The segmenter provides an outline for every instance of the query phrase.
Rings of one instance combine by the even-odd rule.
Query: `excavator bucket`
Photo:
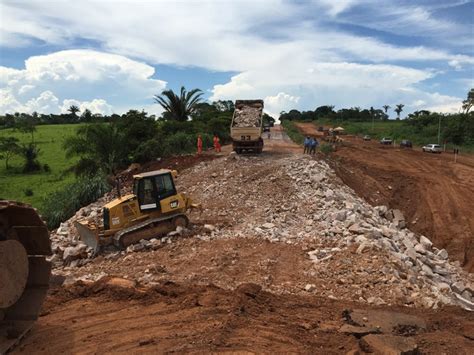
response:
[[[42,304],[48,290],[51,271],[51,264],[47,261],[46,256],[52,255],[48,229],[36,211],[31,206],[16,202],[1,200],[0,205],[0,355],[8,352],[22,339],[32,326],[37,318]]]
[[[77,230],[82,241],[88,246],[94,250],[94,253],[99,251],[100,247],[100,241],[99,232],[98,228],[94,225],[86,221],[76,221],[75,226]]]

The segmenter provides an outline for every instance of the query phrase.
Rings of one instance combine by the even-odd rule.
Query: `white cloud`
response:
[[[428,103],[424,109],[435,112],[452,113],[456,113],[460,112],[462,105],[462,99],[460,98],[444,95],[437,93],[430,94],[425,94],[427,98]]]
[[[12,110],[17,111],[21,109],[31,112],[36,111],[40,113],[56,113],[62,110],[61,102],[65,100],[76,100],[76,104],[97,113],[121,112],[134,108],[139,108],[152,102],[152,96],[162,91],[166,85],[164,81],[153,79],[154,68],[144,63],[132,60],[118,55],[89,50],[67,50],[45,55],[31,57],[25,61],[25,69],[19,70],[0,66],[0,88],[8,91],[9,102],[1,106],[0,114]]]
[[[33,112],[44,113],[57,112],[57,109],[59,100],[52,92],[48,90],[41,93],[37,98],[33,98],[26,102],[24,112]]]
[[[151,95],[158,93],[166,86],[164,82],[153,79],[154,67],[128,58],[139,58],[148,62],[204,68],[209,70],[238,72],[226,84],[213,86],[211,99],[250,97],[268,98],[267,110],[274,112],[296,106],[303,109],[313,109],[319,105],[332,104],[339,106],[378,106],[401,102],[411,103],[423,101],[428,105],[435,104],[436,97],[417,89],[418,84],[429,78],[435,78],[441,69],[433,70],[429,66],[472,66],[474,60],[470,55],[452,53],[435,44],[431,48],[422,45],[410,46],[395,45],[374,37],[357,35],[328,24],[328,20],[356,24],[386,32],[423,35],[424,30],[430,37],[436,29],[445,35],[460,32],[459,26],[435,17],[431,7],[398,2],[399,7],[388,1],[381,3],[369,0],[321,0],[310,3],[273,0],[250,2],[205,1],[193,2],[124,2],[92,1],[87,3],[34,1],[27,4],[3,0],[2,8],[9,17],[8,22],[0,24],[0,43],[13,46],[15,40],[26,41],[38,40],[58,45],[71,43],[71,38],[92,43],[119,56],[96,51],[63,51],[28,59],[22,71],[0,67],[0,80],[16,101],[27,102],[49,89],[62,102],[71,98],[83,103],[92,103],[94,99],[103,100],[115,110],[123,111],[132,108],[159,109],[158,105],[151,105]],[[296,102],[283,98],[280,94],[301,98]],[[20,101],[20,90],[27,85],[35,86],[30,90],[24,90]],[[371,9],[362,15],[355,8]],[[406,67],[416,61],[417,69]]]
[[[317,5],[322,5],[327,8],[328,8],[328,13],[332,16],[334,17],[342,13],[360,1],[354,0],[319,0],[314,2]]]
[[[11,112],[18,112],[22,111],[23,106],[19,103],[15,97],[9,89],[0,89],[0,113]]]
[[[268,96],[264,98],[265,111],[271,116],[275,118],[279,117],[280,112],[290,107],[297,105],[300,97],[290,95],[283,92],[281,92],[274,96]]]
[[[94,113],[99,113],[105,115],[109,115],[113,113],[112,106],[108,104],[105,100],[101,99],[95,99],[89,102],[87,101],[81,102],[77,100],[71,99],[64,100],[60,110],[62,114],[68,113],[68,109],[73,105],[78,107],[80,109],[80,113],[83,113],[87,109]]]
[[[414,100],[416,101],[412,102],[410,106],[413,107],[422,107],[426,106],[426,102],[424,100],[418,99],[420,100]]]
[[[414,98],[407,95],[409,91],[404,89],[409,88],[419,82],[432,77],[432,72],[401,67],[377,64],[333,63],[307,63],[305,67],[297,63],[290,63],[282,70],[277,63],[267,66],[266,70],[249,71],[236,75],[226,84],[214,86],[213,93],[210,100],[227,99],[233,99],[241,97],[252,98],[265,98],[270,100],[270,104],[276,107],[270,109],[266,102],[266,108],[274,114],[284,110],[295,108],[307,110],[323,105],[333,105],[340,107],[360,106],[365,107],[376,106],[380,107],[384,104],[394,102],[399,98],[411,102]],[[410,91],[411,95],[418,95],[417,91]],[[292,95],[285,96],[288,91]],[[274,92],[280,93],[273,97]]]
[[[26,84],[28,85],[23,85],[18,91],[19,94],[21,95],[26,93],[31,90],[35,88],[35,86],[34,85],[30,85]]]
[[[462,66],[459,60],[452,59],[454,60],[450,60],[448,63],[449,66],[453,67],[456,71],[460,71],[462,68]]]

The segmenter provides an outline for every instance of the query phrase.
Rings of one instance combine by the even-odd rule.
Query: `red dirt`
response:
[[[45,305],[43,314],[32,333],[15,352],[20,353],[95,353],[126,352],[140,353],[151,352],[185,352],[202,353],[206,352],[259,353],[303,353],[338,354],[359,349],[359,341],[354,335],[341,333],[339,329],[350,317],[350,309],[365,310],[369,308],[362,305],[309,296],[277,295],[264,291],[256,284],[243,284],[234,290],[225,290],[212,285],[202,286],[164,282],[150,289],[139,289],[123,280],[112,279],[100,281],[91,285],[79,284],[69,288],[53,288]],[[446,308],[438,311],[410,310],[410,315],[426,325],[426,329],[401,325],[391,328],[394,334],[414,337],[422,353],[431,354],[443,353],[456,354],[470,354],[474,348],[472,337],[474,326],[474,315],[454,308]],[[406,313],[408,309],[384,306],[383,311]],[[392,313],[385,313],[389,321],[404,316]],[[386,327],[384,322],[379,325],[384,332]],[[378,317],[368,314],[369,321]]]
[[[402,210],[409,223],[409,228],[430,238],[438,248],[446,248],[452,260],[457,260],[470,272],[474,272],[474,155],[461,155],[455,164],[451,153],[436,154],[424,153],[417,147],[410,149],[382,146],[377,142],[365,142],[360,138],[352,136],[343,136],[344,144],[338,148],[333,160],[333,165],[339,177],[372,205],[385,205]],[[298,125],[304,133],[311,134],[316,133],[316,127],[310,123]]]
[[[355,335],[340,333],[340,327],[351,320],[347,316],[353,310],[398,312],[415,316],[427,325],[424,330],[400,324],[383,332],[414,338],[422,354],[472,354],[474,350],[474,314],[454,307],[430,310],[392,306],[375,307],[349,301],[331,299],[327,290],[337,279],[329,280],[321,275],[301,272],[311,266],[305,255],[307,247],[299,245],[273,244],[254,238],[204,241],[190,236],[152,252],[135,253],[115,259],[97,258],[85,267],[70,269],[70,274],[99,273],[132,278],[145,272],[156,276],[157,286],[146,289],[134,281],[105,278],[93,284],[78,283],[67,287],[57,285],[51,288],[40,318],[29,335],[14,352],[21,353],[106,353],[117,352],[142,353],[188,352],[199,353],[219,352],[238,353],[300,353],[337,354],[360,350],[359,340]],[[301,153],[301,148],[292,142],[277,128],[270,141],[265,141],[265,155]],[[178,171],[215,156],[197,156],[174,158]],[[142,167],[140,171],[152,170],[174,164],[170,162],[154,162]],[[306,283],[313,283],[317,289],[309,293],[303,290]],[[398,314],[388,313],[385,318],[389,320],[400,318]],[[341,257],[350,266],[350,254]],[[368,290],[375,294],[381,284]],[[338,163],[338,169],[349,169],[342,163]],[[227,146],[223,150],[223,156],[231,149]],[[327,272],[329,278],[332,272],[330,267]],[[379,266],[374,260],[373,269]],[[384,185],[374,178],[374,183]],[[344,173],[349,177],[356,174]]]

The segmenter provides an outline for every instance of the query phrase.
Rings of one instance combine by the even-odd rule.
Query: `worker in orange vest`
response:
[[[198,135],[197,142],[197,153],[200,154],[202,153],[202,143],[203,145],[201,135]]]
[[[213,140],[215,151],[219,153],[220,151],[221,153],[221,147],[219,137],[215,133]]]

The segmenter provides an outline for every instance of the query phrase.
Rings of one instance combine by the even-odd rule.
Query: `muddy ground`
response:
[[[363,141],[361,137],[343,136],[344,142],[334,155],[333,166],[342,180],[373,205],[385,205],[402,210],[409,223],[410,229],[428,236],[438,248],[445,248],[453,259],[457,260],[470,272],[474,272],[474,155],[461,154],[455,164],[453,154],[446,152],[440,154],[422,153],[420,146],[409,149],[401,149],[397,146],[383,146],[377,141]],[[303,123],[298,126],[306,134],[320,134],[312,123]]]

